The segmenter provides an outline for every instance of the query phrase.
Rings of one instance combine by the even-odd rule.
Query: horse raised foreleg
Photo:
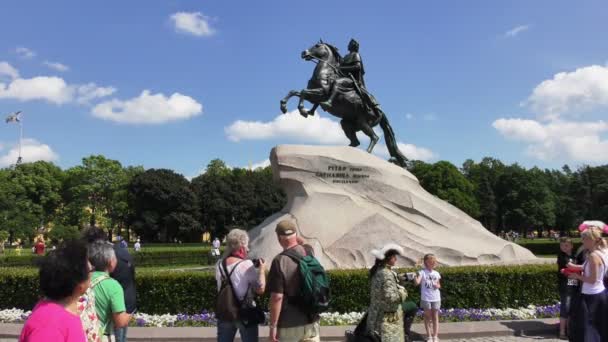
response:
[[[319,104],[318,103],[314,103],[312,108],[308,111],[308,115],[314,116],[314,115],[316,111],[319,106]]]
[[[319,100],[323,93],[323,88],[314,88],[312,89],[304,89],[300,91],[300,101],[298,107],[300,113],[304,118],[310,115],[314,115],[315,110],[319,107]],[[308,101],[314,105],[311,110],[307,111],[304,105],[304,101]]]
[[[300,99],[298,104],[298,108],[300,115],[302,115],[305,119],[308,115],[308,111],[306,111],[306,109],[304,105],[304,100],[305,100],[303,96],[300,96]]]
[[[280,102],[280,108],[283,114],[287,113],[287,103],[290,98],[294,96],[300,96],[300,92],[299,92],[295,90],[291,90],[287,95],[287,96],[283,98]]]

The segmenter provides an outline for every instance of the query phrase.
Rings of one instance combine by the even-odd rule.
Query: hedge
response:
[[[518,242],[517,244],[531,251],[535,255],[556,255],[560,252],[559,241],[544,241],[534,242]],[[574,243],[574,251],[576,251],[583,243],[576,241]]]
[[[519,307],[531,304],[539,305],[552,304],[558,300],[556,269],[555,265],[528,265],[524,266],[483,266],[439,268],[442,275],[442,306],[448,308],[496,308]],[[178,313],[197,313],[204,309],[210,310],[215,307],[216,283],[213,273],[189,271],[181,272],[139,270],[136,276],[138,299],[138,310],[149,314]],[[340,312],[364,311],[369,302],[369,282],[366,270],[342,270],[329,272],[333,299],[330,310]],[[13,308],[31,309],[38,298],[38,284],[36,269],[0,268],[0,308]],[[407,288],[412,299],[419,300],[419,290],[408,284]],[[263,298],[263,307],[267,307],[267,298]],[[414,271],[410,269],[404,269],[399,272]]]
[[[139,252],[130,251],[134,259],[136,266],[144,266],[142,267],[155,266],[183,265],[190,264],[211,265],[216,261],[210,256],[210,247],[162,247],[151,249],[143,249]],[[0,267],[30,267],[36,265],[36,259],[40,257],[27,250],[23,250],[21,255],[14,255],[0,254]]]

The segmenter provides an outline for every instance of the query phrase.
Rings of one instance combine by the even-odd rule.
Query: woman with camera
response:
[[[266,266],[263,259],[247,260],[249,239],[247,232],[239,229],[234,229],[226,236],[226,249],[223,257],[216,265],[216,276],[218,291],[218,306],[225,310],[231,306],[237,306],[238,313],[231,315],[229,311],[224,317],[234,317],[231,321],[218,316],[217,333],[219,342],[233,342],[238,329],[242,342],[251,342],[258,341],[258,324],[263,322],[263,312],[256,305],[254,299],[255,295],[261,295],[265,292],[266,280]],[[226,295],[221,294],[223,289],[227,289]],[[232,292],[236,303],[232,302]]]

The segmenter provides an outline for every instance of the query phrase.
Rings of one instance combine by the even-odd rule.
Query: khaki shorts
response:
[[[281,342],[320,342],[320,326],[319,322],[317,322],[306,325],[288,328],[278,328],[278,337]]]

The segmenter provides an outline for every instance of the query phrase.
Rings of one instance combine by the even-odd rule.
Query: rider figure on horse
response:
[[[359,53],[359,44],[355,39],[351,39],[348,46],[349,53],[343,58],[338,68],[341,74],[334,82],[331,88],[328,100],[320,104],[325,107],[331,107],[334,99],[338,92],[345,92],[355,88],[361,97],[365,106],[371,109],[372,116],[370,121],[375,121],[381,117],[382,113],[379,104],[373,95],[368,92],[365,86],[364,76],[365,72],[361,56]]]

